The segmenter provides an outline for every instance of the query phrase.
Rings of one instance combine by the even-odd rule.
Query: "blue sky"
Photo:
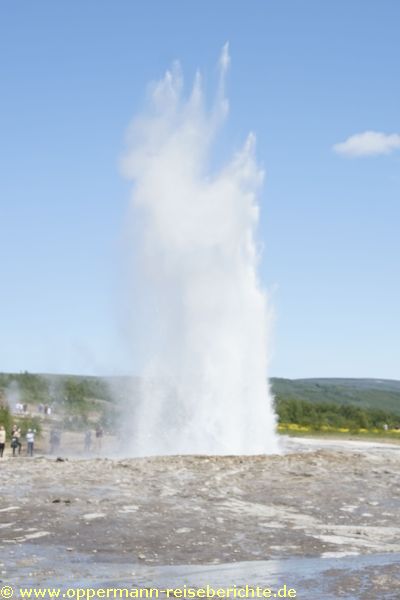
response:
[[[275,319],[271,375],[287,377],[330,376],[400,378],[399,343],[400,272],[399,265],[400,170],[399,127],[400,85],[398,75],[400,4],[397,0],[338,0],[329,3],[318,0],[192,1],[70,0],[2,1],[0,9],[0,165],[0,371],[111,373],[131,369],[123,342],[123,320],[120,313],[124,264],[123,236],[130,186],[121,176],[118,164],[123,151],[126,129],[134,114],[143,107],[148,82],[160,78],[174,59],[180,59],[188,84],[199,67],[210,92],[215,84],[215,65],[222,45],[229,40],[232,63],[228,79],[230,113],[218,150],[228,158],[252,129],[257,134],[257,154],[266,171],[259,236],[265,248],[260,274],[273,299]],[[379,138],[358,137],[339,150],[332,147],[366,131],[384,135]]]

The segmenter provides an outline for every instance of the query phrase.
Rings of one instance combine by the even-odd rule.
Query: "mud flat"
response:
[[[400,583],[400,447],[376,444],[359,444],[319,448],[314,442],[308,446],[302,439],[300,451],[292,443],[289,453],[277,456],[229,457],[182,456],[133,459],[68,459],[61,461],[47,457],[5,459],[0,464],[0,579],[5,583],[24,585],[140,585],[217,584],[286,585],[297,589],[297,598],[399,598]]]

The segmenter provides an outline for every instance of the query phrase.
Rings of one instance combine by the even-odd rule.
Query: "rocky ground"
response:
[[[135,459],[73,458],[58,460],[54,457],[6,458],[0,464],[0,579],[7,582],[23,577],[38,584],[46,581],[122,579],[135,573],[160,573],[161,568],[177,569],[190,566],[194,574],[203,565],[211,565],[215,575],[224,564],[275,565],[280,561],[282,577],[291,560],[293,573],[314,564],[308,579],[299,573],[298,581],[308,590],[306,598],[313,598],[311,590],[322,590],[321,561],[331,572],[331,587],[350,578],[347,589],[360,590],[361,582],[386,595],[375,596],[387,599],[400,582],[396,553],[400,553],[400,448],[359,444],[339,450],[335,448],[309,448],[277,456],[231,457],[177,456]],[[361,595],[344,595],[344,593],[314,597],[368,597]],[[356,563],[365,555],[372,563]],[[341,556],[349,557],[345,563]]]

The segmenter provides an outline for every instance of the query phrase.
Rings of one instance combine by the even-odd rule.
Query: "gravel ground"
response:
[[[358,444],[343,448],[316,448],[301,441],[306,451],[295,451],[280,456],[226,457],[184,456],[128,459],[74,458],[57,461],[55,457],[7,458],[0,462],[0,544],[2,581],[13,581],[21,577],[33,582],[122,578],[129,576],[135,569],[164,568],[212,565],[214,570],[225,564],[269,564],[260,561],[314,561],[317,573],[317,559],[332,570],[332,562],[346,556],[354,561],[365,555],[390,557],[400,552],[400,448]],[[375,597],[390,598],[390,587],[398,580],[398,567],[391,564],[381,565],[379,561],[367,570],[370,578],[374,575],[378,588],[388,594]],[[357,570],[347,570],[344,562],[333,579],[357,578]]]

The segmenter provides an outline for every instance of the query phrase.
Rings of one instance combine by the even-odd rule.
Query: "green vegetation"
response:
[[[18,374],[0,374],[0,389],[4,395],[11,397],[14,401],[29,404],[33,403],[36,404],[40,402],[47,403],[50,401],[49,387],[47,382],[43,377],[26,372]]]
[[[12,416],[9,409],[6,407],[2,406],[1,408],[0,406],[0,424],[4,426],[6,430],[6,431],[8,435],[11,431],[13,421],[12,420]]]
[[[299,380],[277,379],[271,379],[271,385],[275,400],[276,410],[280,424],[295,424],[305,427],[311,431],[334,430],[338,431],[343,430],[354,432],[365,430],[371,431],[377,429],[381,431],[385,423],[392,429],[400,425],[400,381],[364,379],[303,379]]]
[[[64,401],[76,406],[80,404],[82,409],[85,399],[98,399],[106,401],[111,401],[111,395],[107,384],[103,379],[95,377],[68,376],[50,375],[39,375],[26,372],[17,374],[0,374],[0,394],[13,397],[18,402],[30,404],[48,404]]]
[[[400,381],[388,380],[366,379],[299,379],[295,380],[272,378],[271,383],[272,392],[277,399],[295,399],[318,404],[323,403],[356,406],[362,409],[377,409],[396,414],[400,416]]]
[[[291,430],[295,424],[310,431],[339,431],[382,430],[384,424],[393,429],[400,425],[400,381],[365,379],[272,379],[271,383],[281,430],[289,425]],[[0,413],[0,420],[9,428],[11,420],[10,414],[6,407],[18,402],[28,405],[30,413],[36,413],[38,403],[51,406],[62,426],[68,429],[83,429],[90,423],[100,423],[109,430],[116,430],[118,422],[119,402],[113,401],[116,395],[122,402],[135,395],[134,389],[139,385],[137,379],[133,388],[126,378],[114,378],[112,382],[114,397],[111,391],[109,381],[95,377],[48,375],[36,375],[25,372],[18,374],[0,374],[0,406],[4,406]],[[24,429],[30,427],[40,430],[40,421],[25,416],[19,420]]]
[[[29,429],[35,430],[37,435],[40,436],[42,430],[42,426],[39,418],[34,416],[23,417],[13,416],[10,411],[8,407],[2,406],[0,408],[0,424],[4,425],[8,438],[11,434],[12,427],[15,423],[21,430],[21,435],[24,437]]]
[[[290,398],[281,398],[276,398],[276,410],[280,424],[295,424],[306,427],[312,430],[317,431],[326,428],[339,430],[344,429],[351,431],[382,429],[384,424],[387,424],[390,429],[400,425],[400,417],[392,413],[377,409],[363,409],[356,406],[322,402],[318,403]]]
[[[116,409],[107,382],[99,378],[91,377],[51,375],[41,375],[24,372],[17,374],[0,374],[0,407],[3,407],[0,413],[0,422],[4,424],[10,432],[10,422],[20,424],[23,436],[28,428],[36,429],[39,434],[41,418],[36,416],[39,412],[39,404],[52,407],[52,415],[64,429],[84,429],[90,423],[100,423],[105,427],[111,428],[116,422]],[[19,416],[10,414],[10,410],[18,404],[27,405],[27,414]]]
[[[14,418],[12,422],[16,424],[21,428],[21,434],[24,438],[29,428],[36,432],[36,437],[40,437],[42,431],[42,427],[40,419],[35,416],[28,417],[20,418],[21,417]]]

